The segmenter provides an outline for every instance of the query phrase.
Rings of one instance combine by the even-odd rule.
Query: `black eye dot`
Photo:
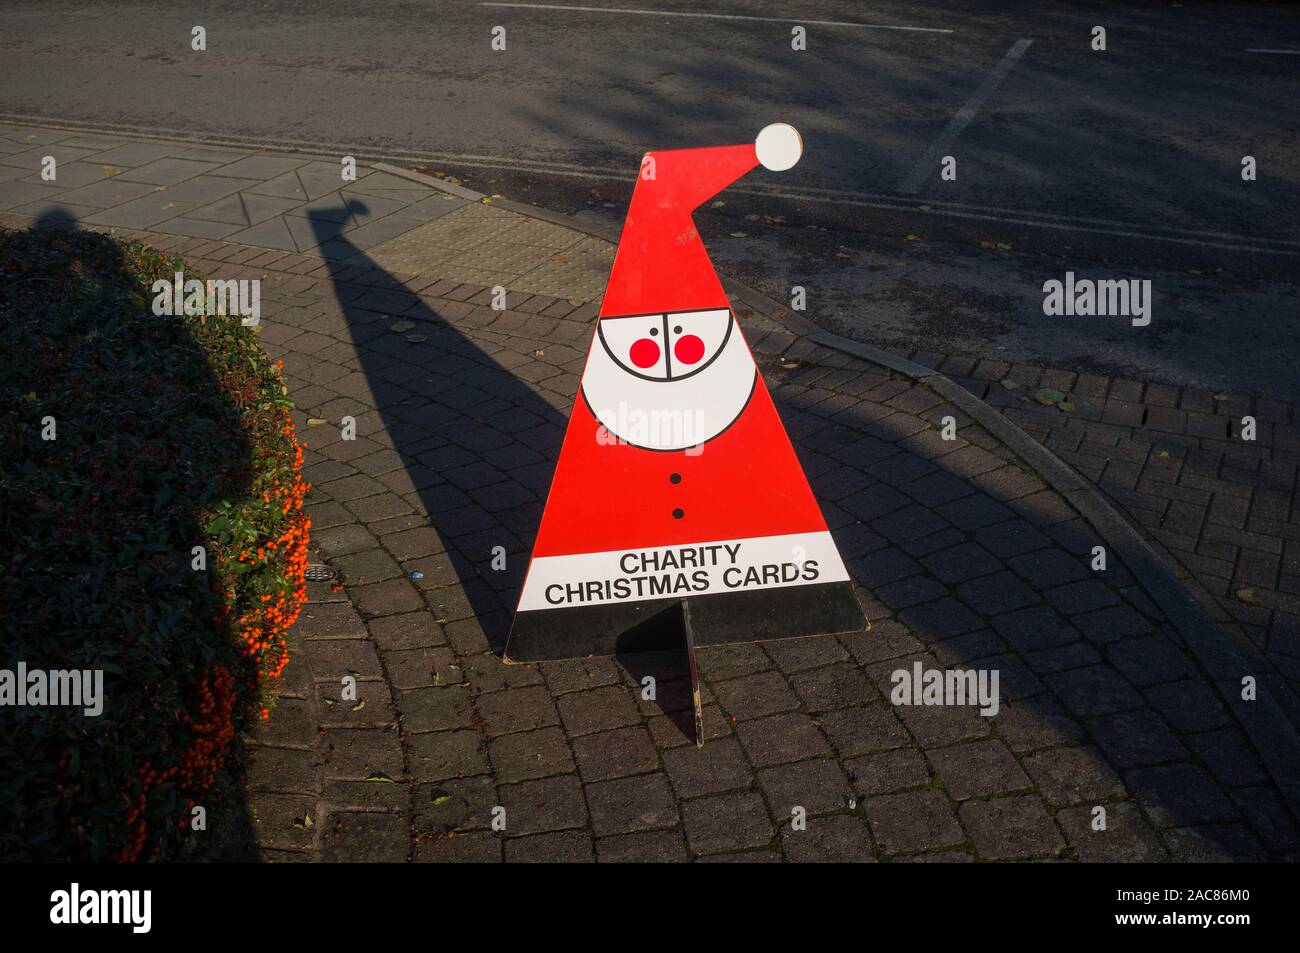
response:
[[[670,482],[674,484],[678,484],[682,481],[682,477],[680,473],[672,473],[670,476]]]
[[[682,333],[682,327],[679,325],[673,328],[673,332],[676,334]]]
[[[679,519],[683,518],[684,514],[683,510],[679,508],[674,509],[672,514],[675,519]]]
[[[658,328],[651,328],[649,333],[652,337],[657,336],[659,332]]]

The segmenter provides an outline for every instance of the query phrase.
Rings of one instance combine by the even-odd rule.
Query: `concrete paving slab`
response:
[[[250,245],[292,252],[298,251],[298,246],[287,227],[282,217],[277,216],[229,235],[228,240]]]
[[[325,242],[334,241],[355,228],[351,220],[337,221],[300,215],[295,212],[282,215],[285,226],[293,238],[299,251],[306,252]]]
[[[149,228],[194,208],[196,203],[177,202],[159,194],[151,194],[100,211],[84,220],[91,224],[108,225],[140,229]]]
[[[60,163],[56,170],[56,181],[49,184],[69,189],[78,188],[98,182],[110,177],[105,172],[102,166],[89,162],[75,162]],[[25,177],[22,181],[43,182],[38,172]],[[0,177],[13,170],[0,166]]]
[[[0,183],[0,209],[11,209],[24,204],[42,199],[52,200],[63,192],[61,188],[31,183],[10,181]]]
[[[96,207],[72,205],[57,201],[40,200],[16,207],[10,210],[15,213],[29,216],[35,219],[39,219],[51,216],[70,218],[79,221],[83,221],[102,210]]]
[[[161,144],[149,142],[128,142],[102,152],[95,154],[95,162],[127,167],[141,166],[158,159],[184,151],[186,147],[180,144]]]
[[[241,225],[192,219],[181,216],[164,221],[154,226],[153,230],[169,234],[185,235],[212,239],[217,240],[224,239],[235,232],[241,230]]]
[[[125,181],[116,176],[86,186],[66,191],[61,196],[61,200],[74,204],[97,206],[101,208],[108,208],[153,193],[157,189],[150,184]]]
[[[175,200],[211,203],[239,191],[247,185],[246,180],[216,177],[212,175],[201,175],[166,188],[166,194]]]
[[[159,185],[173,185],[206,173],[217,167],[216,163],[204,162],[173,157],[167,157],[127,171],[122,174],[123,179]]]
[[[83,135],[73,135],[61,141],[60,146],[89,149],[102,152],[122,144],[122,140],[105,136]]]
[[[296,171],[291,170],[266,181],[247,186],[246,191],[256,194],[285,198],[293,198],[300,202],[309,201],[311,197],[300,180]]]
[[[399,213],[372,220],[347,232],[347,239],[362,249],[368,249],[378,244],[417,228],[423,223],[419,220],[407,217]]]
[[[197,146],[176,154],[177,158],[191,159],[215,162],[225,165],[231,164],[239,160],[253,155],[251,151],[230,147]]]
[[[53,156],[56,161],[56,174],[57,166],[73,162],[94,154],[95,150],[66,147],[61,143],[43,145],[18,152],[0,156],[0,165],[24,168],[36,172],[41,171],[46,156]]]
[[[357,178],[352,182],[345,182],[341,177],[341,167],[319,162],[315,162],[297,170],[298,177],[307,191],[309,198],[314,200],[344,187],[363,184],[374,174],[368,167],[362,166],[357,167]]]
[[[343,196],[336,191],[299,206],[292,211],[293,215],[309,218],[320,221],[330,221],[345,224],[355,224],[354,216]]]
[[[72,133],[60,130],[53,130],[22,126],[8,126],[5,132],[6,137],[13,141],[31,145],[55,143],[65,140],[70,137]]]
[[[310,160],[279,156],[253,155],[220,167],[219,175],[231,177],[255,179],[262,182],[306,164]]]

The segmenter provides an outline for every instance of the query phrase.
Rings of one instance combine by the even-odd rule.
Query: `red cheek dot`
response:
[[[684,364],[695,364],[704,356],[705,348],[704,342],[697,336],[688,334],[679,338],[674,345],[674,354],[678,361]]]
[[[643,338],[634,342],[630,349],[629,356],[632,363],[639,368],[649,368],[658,362],[660,357],[660,348],[655,342],[647,338]]]

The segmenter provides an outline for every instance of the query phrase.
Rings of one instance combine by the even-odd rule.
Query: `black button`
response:
[[[684,511],[680,508],[676,508],[678,509],[674,509],[672,514],[675,519],[681,519],[684,515]]]
[[[678,484],[681,482],[682,478],[681,474],[677,473],[672,473],[670,476],[670,482],[674,484]]]

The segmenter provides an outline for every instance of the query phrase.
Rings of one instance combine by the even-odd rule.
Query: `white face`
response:
[[[582,382],[582,394],[596,419],[612,434],[627,443],[653,450],[681,450],[701,445],[726,430],[743,411],[754,388],[757,371],[739,329],[727,308],[698,311],[600,319]]]

